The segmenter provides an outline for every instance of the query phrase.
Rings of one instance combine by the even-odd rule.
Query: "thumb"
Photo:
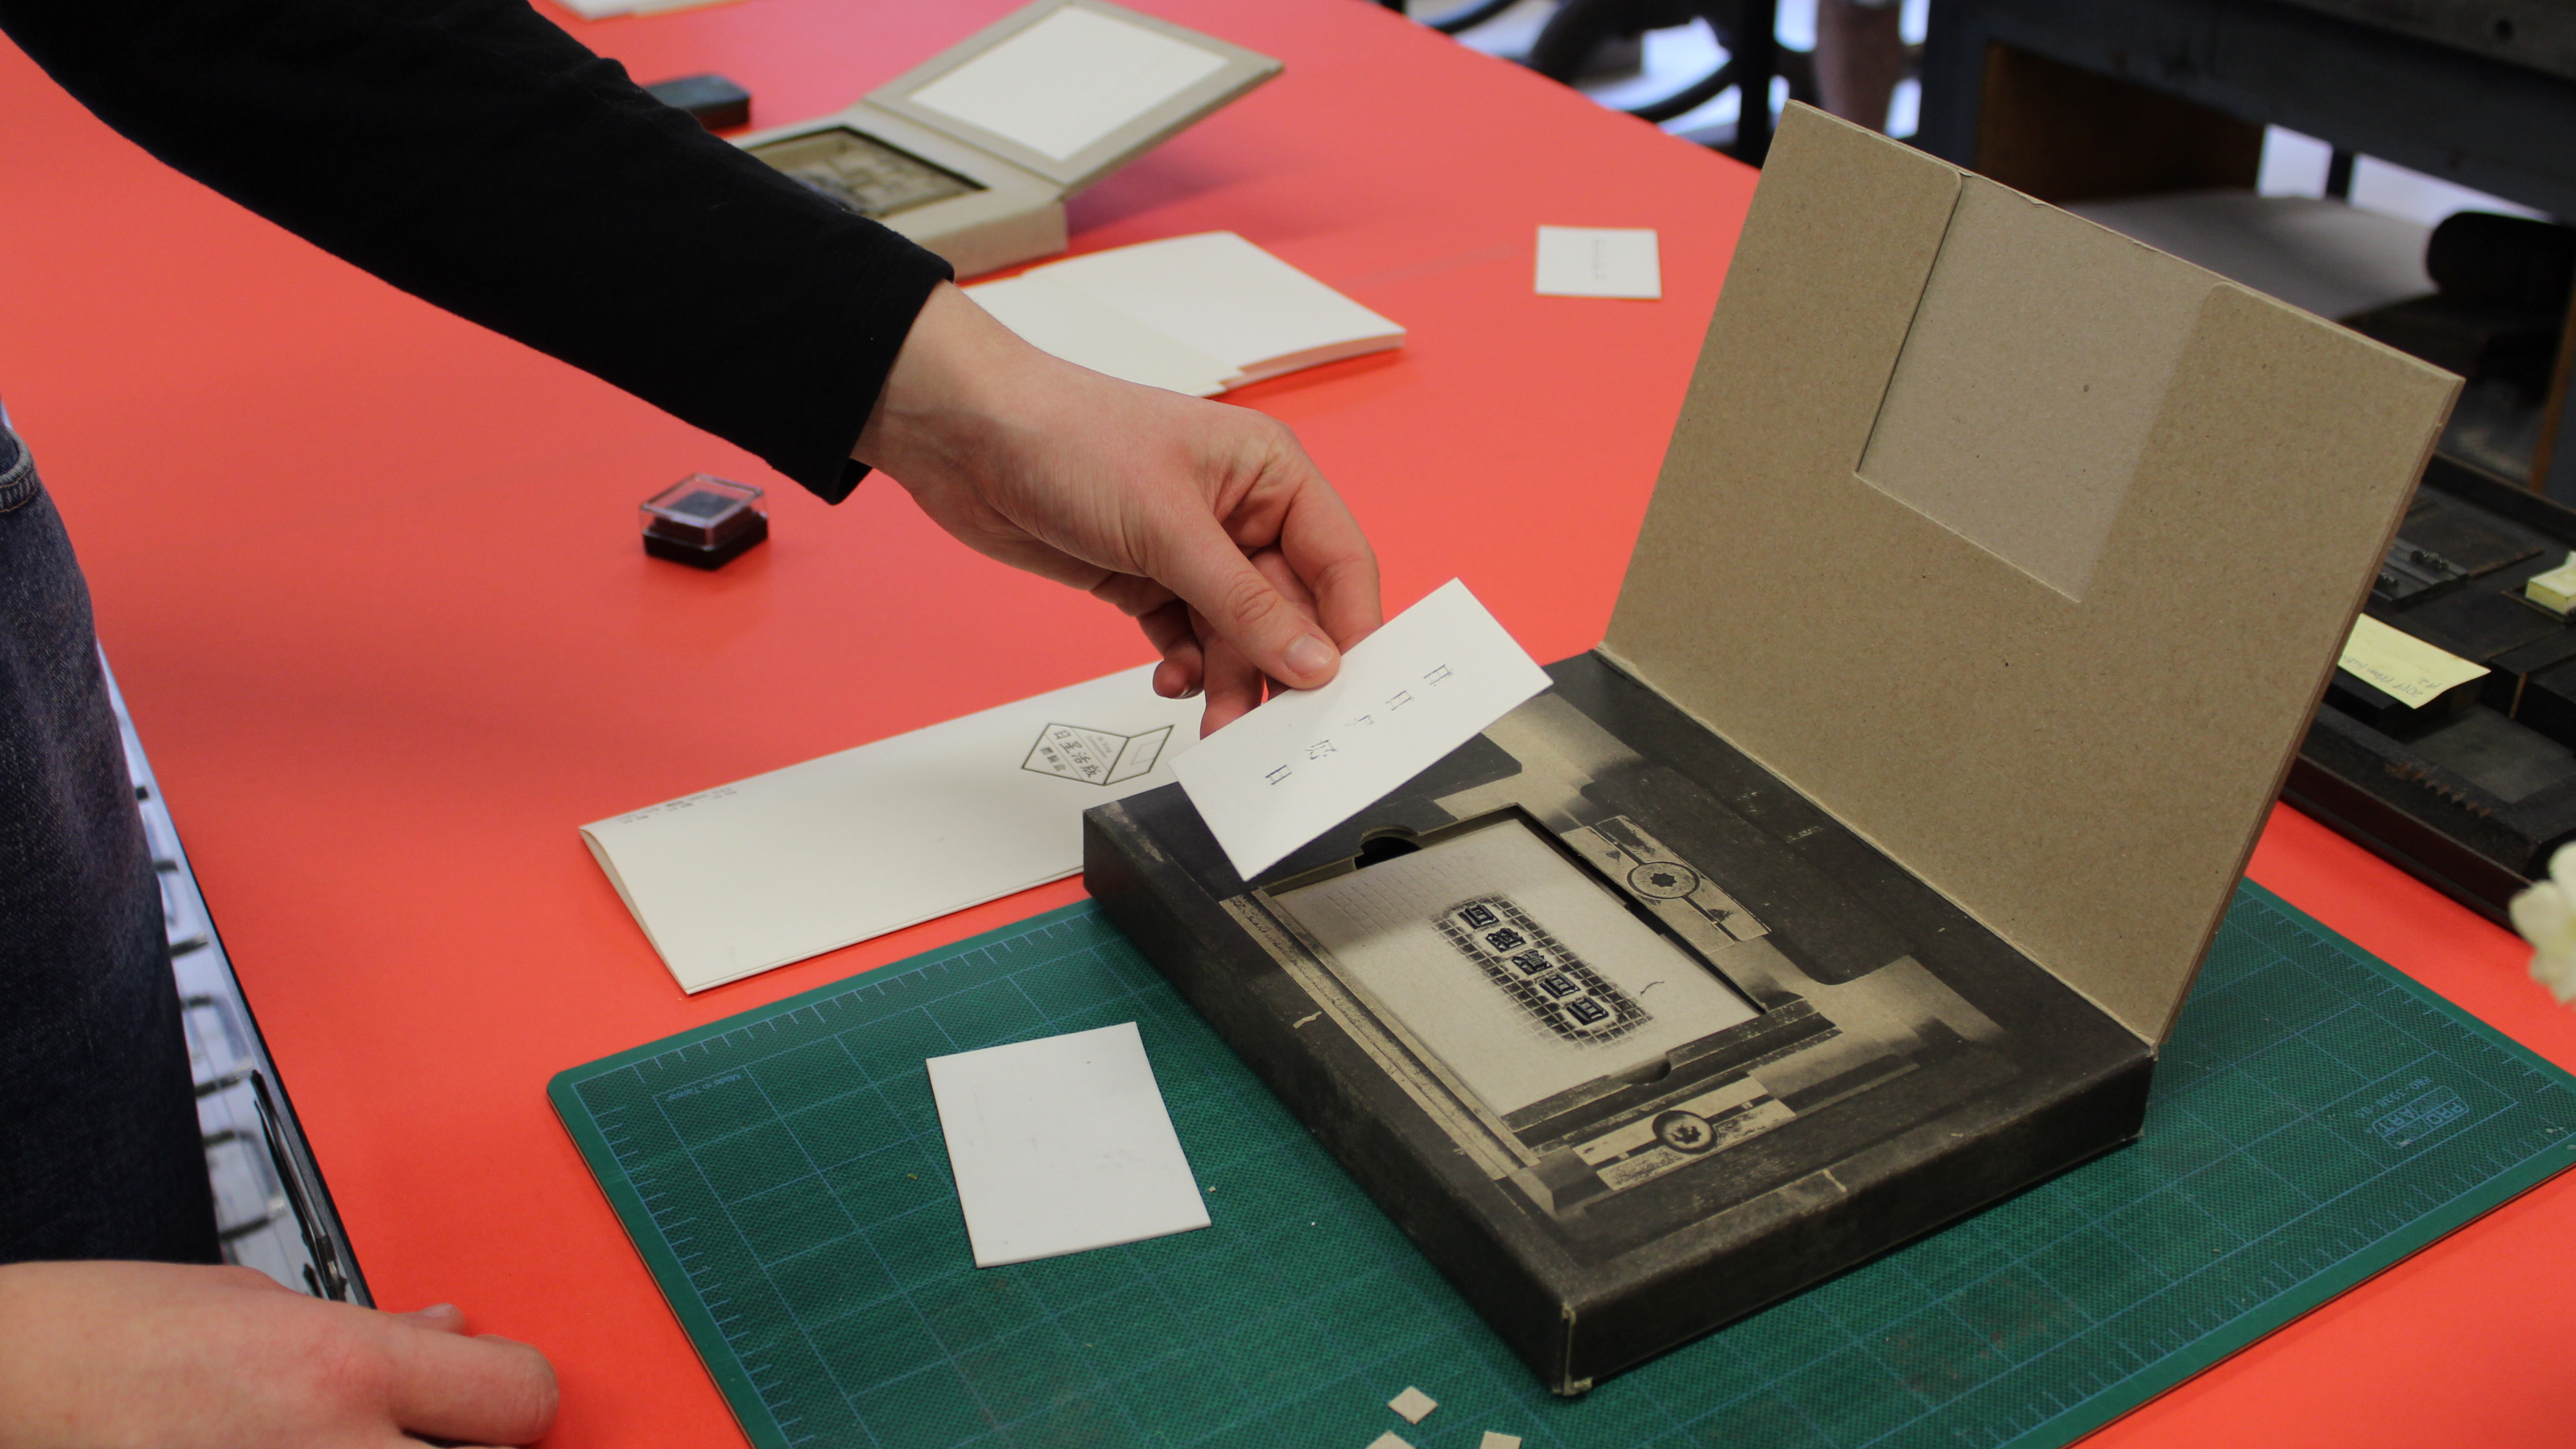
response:
[[[498,1337],[466,1338],[449,1330],[419,1326],[408,1315],[387,1319],[390,1408],[399,1427],[416,1435],[475,1444],[514,1445],[530,1443],[551,1427],[559,1393],[551,1366],[534,1348]]]
[[[1213,630],[1265,675],[1295,688],[1317,688],[1337,673],[1341,653],[1319,626],[1263,576],[1211,515],[1186,515],[1164,539],[1163,567],[1156,571],[1156,580],[1189,603]]]
[[[429,1331],[462,1334],[464,1326],[464,1315],[454,1304],[441,1303],[397,1315],[401,1320]]]

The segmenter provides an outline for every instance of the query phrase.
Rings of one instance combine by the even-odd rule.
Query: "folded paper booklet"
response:
[[[1312,366],[1402,346],[1404,329],[1232,232],[1209,232],[1092,253],[966,290],[996,318],[1043,351],[1112,376],[1200,397]]]
[[[1080,815],[1088,806],[1173,780],[1172,761],[1196,736],[1202,702],[1156,697],[1148,665],[583,826],[582,837],[683,990],[693,993],[1073,874],[1080,868]]]

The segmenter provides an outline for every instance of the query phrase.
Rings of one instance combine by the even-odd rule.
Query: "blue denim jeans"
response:
[[[68,540],[25,447],[0,424],[0,1261],[110,1257],[205,1263],[219,1260],[214,1217],[157,885],[97,653],[88,596]]]

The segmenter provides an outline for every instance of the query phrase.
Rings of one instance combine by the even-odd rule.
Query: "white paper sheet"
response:
[[[986,1269],[1211,1226],[1206,1206],[1169,1117],[1133,1022],[931,1059],[926,1064],[977,1268]]]
[[[1248,880],[1418,773],[1548,686],[1549,679],[1460,581],[1451,580],[1346,653],[1340,673],[1324,687],[1279,696],[1195,746],[1177,765],[1178,778],[1239,874]]]
[[[1047,17],[912,93],[914,103],[985,129],[1057,161],[1066,160],[1223,67],[1222,57],[1164,34],[1086,9],[1067,7]]]
[[[1535,289],[1538,294],[1648,299],[1657,299],[1661,296],[1658,236],[1653,229],[1616,229],[1539,226]]]
[[[1036,270],[1051,282],[1078,290],[1170,338],[1243,373],[1238,385],[1325,362],[1401,346],[1404,329],[1232,232],[1208,232],[1077,256]]]
[[[582,836],[684,991],[696,992],[1075,873],[1080,869],[1080,813],[1090,806],[1172,780],[1175,757],[1195,739],[1203,702],[1156,697],[1145,666],[584,826]]]
[[[1174,339],[1078,289],[1055,283],[1041,273],[967,287],[964,292],[1020,337],[1049,354],[1116,378],[1200,397],[1214,396],[1242,378],[1241,371]]]

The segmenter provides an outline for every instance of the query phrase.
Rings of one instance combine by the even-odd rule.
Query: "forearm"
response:
[[[946,266],[908,242],[815,196],[655,101],[519,0],[0,0],[0,25],[78,99],[165,162],[398,287],[573,364],[743,446],[830,499],[847,492],[853,444],[915,313]]]

